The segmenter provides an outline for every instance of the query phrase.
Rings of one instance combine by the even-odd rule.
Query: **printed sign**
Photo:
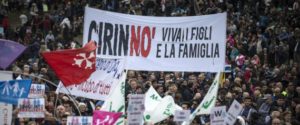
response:
[[[226,116],[226,106],[219,106],[221,107],[216,107],[212,108],[210,115],[210,125],[224,125],[225,120],[224,122],[224,120]]]
[[[97,49],[97,54],[104,58],[126,57],[127,62],[126,69],[135,70],[160,71],[187,71],[210,72],[214,72],[223,71],[225,63],[226,21],[226,13],[221,13],[209,15],[188,17],[158,17],[140,16],[116,13],[86,7],[85,11],[84,26],[84,32],[83,41],[85,42],[92,40],[96,41],[99,47]]]
[[[59,84],[56,91],[58,93],[73,94],[71,95],[79,96],[91,99],[100,100],[106,100],[113,91],[118,83],[120,83],[122,79],[121,78],[123,73],[124,67],[124,60],[122,59],[107,59],[97,58],[96,61],[96,70],[90,77],[87,81],[81,84],[68,86],[67,90],[62,83]]]
[[[45,93],[45,85],[43,84],[32,84],[30,90],[28,97],[29,98],[43,98],[43,97]]]
[[[229,109],[227,113],[225,121],[226,125],[233,125],[235,122],[238,115],[239,115],[243,108],[242,106],[238,101],[234,100]]]
[[[1,99],[0,97],[0,102],[3,102],[16,105],[18,104],[18,99],[21,98],[27,98],[28,96],[31,84],[31,80],[11,80],[9,81],[0,81],[0,93]]]
[[[67,125],[94,125],[92,124],[93,120],[92,116],[68,116],[67,119]]]
[[[145,95],[143,94],[133,94],[129,96],[129,101],[128,105],[129,105],[128,111],[144,111],[145,109],[144,110]]]
[[[189,115],[190,117],[191,111],[189,110],[175,110],[174,121],[183,122],[184,121],[188,121],[189,119]]]
[[[11,125],[12,119],[12,112],[13,106],[10,104],[4,103],[0,103],[0,125]]]
[[[19,113],[18,114],[18,118],[43,118],[45,117],[44,112],[45,106],[45,102],[44,98],[40,98],[36,99],[19,99],[18,102]]]
[[[128,111],[127,109],[128,115],[128,125],[133,125],[142,124],[143,120],[143,113],[145,109],[144,106],[145,99],[145,95],[143,94],[133,94],[129,96]]]

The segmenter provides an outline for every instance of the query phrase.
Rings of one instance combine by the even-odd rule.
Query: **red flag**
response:
[[[67,86],[75,84],[80,84],[88,79],[93,72],[95,71],[96,67],[95,68],[96,56],[96,47],[95,42],[88,42],[83,48],[77,49],[71,49],[58,51],[46,52],[42,53],[42,57],[43,56],[45,60],[54,71],[61,81],[63,82],[64,86]]]
[[[109,112],[105,111],[95,110],[93,113],[93,125],[114,125],[115,123],[119,118],[122,114],[121,112]]]

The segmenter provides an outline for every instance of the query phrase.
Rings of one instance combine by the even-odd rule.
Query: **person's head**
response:
[[[290,111],[287,111],[283,113],[285,123],[286,122],[291,122],[292,114]]]
[[[157,92],[159,93],[163,93],[164,92],[164,88],[161,84],[159,87],[158,85]]]
[[[62,117],[64,115],[65,111],[66,111],[64,106],[63,105],[59,105],[56,109],[56,112],[58,116]]]
[[[80,111],[80,112],[84,112],[87,111],[87,107],[85,103],[81,102],[78,104],[78,107]]]
[[[135,71],[129,70],[128,73],[128,78],[134,78],[135,76]]]
[[[245,97],[244,100],[245,107],[250,107],[252,104],[252,98],[250,97]]]
[[[285,97],[283,95],[279,95],[277,98],[276,103],[280,106],[284,105],[285,103]]]
[[[183,110],[189,110],[190,106],[191,105],[187,102],[184,102],[181,106]]]
[[[276,84],[276,88],[277,86],[281,91],[283,87],[283,86],[281,82],[277,82]]]
[[[71,112],[72,110],[71,102],[70,101],[66,101],[63,103],[63,107],[64,106],[66,111]]]
[[[293,87],[295,87],[293,83],[294,82],[289,82],[287,89],[288,92],[292,92],[296,89]]]
[[[297,104],[295,110],[296,113],[300,113],[300,104]]]
[[[274,90],[275,97],[276,96],[282,95],[281,94],[281,89],[278,87],[277,86]]]
[[[201,97],[201,93],[196,93],[194,97],[192,98],[195,100],[202,98]]]
[[[136,89],[138,85],[137,80],[133,79],[131,80],[130,81],[130,86],[132,89]]]
[[[265,99],[267,104],[272,104],[273,103],[273,99],[271,95],[269,94],[265,94],[264,96],[264,100]]]
[[[30,66],[26,64],[23,66],[23,72],[25,73],[29,73],[30,69]]]
[[[274,111],[271,113],[271,117],[272,119],[279,118],[281,114],[280,113],[279,111]]]
[[[260,90],[255,90],[253,94],[255,98],[257,98],[261,96],[261,94]]]
[[[249,97],[250,97],[250,94],[247,92],[243,92],[243,96],[244,98]]]
[[[233,97],[231,92],[228,92],[225,97],[226,102],[227,101],[231,101]]]
[[[34,121],[30,121],[26,124],[29,125],[36,125],[38,124]]]
[[[104,103],[104,101],[99,100],[96,104],[96,110],[100,110],[102,106]]]
[[[274,118],[272,121],[272,125],[281,125],[281,120],[278,118]]]
[[[300,86],[297,86],[296,89],[296,91],[299,95],[300,93]]]
[[[33,62],[32,68],[34,71],[38,71],[39,69],[38,63],[36,61],[34,64]]]
[[[67,125],[67,117],[71,115],[70,114],[69,112],[65,112],[65,113],[62,118],[61,121],[61,125]]]
[[[176,85],[177,84],[170,84],[169,89],[169,91],[173,93],[177,92],[177,88],[178,89]]]
[[[198,75],[198,79],[199,81],[203,81],[205,79],[205,75],[206,74],[202,73]]]

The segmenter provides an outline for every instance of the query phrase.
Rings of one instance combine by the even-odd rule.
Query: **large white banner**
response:
[[[86,7],[85,11],[84,26],[84,33],[83,40],[85,44],[88,41],[93,40],[98,43],[97,54],[104,58],[125,57],[127,58],[126,69],[135,70],[162,71],[191,71],[214,72],[223,71],[225,63],[225,50],[226,28],[226,13],[222,13],[202,16],[182,17],[152,17],[140,16],[116,13],[99,10]]]
[[[0,103],[0,125],[11,125],[12,119],[12,110],[13,108],[12,104],[2,103]]]
[[[117,84],[121,82],[122,78],[121,78],[123,73],[124,67],[124,59],[107,59],[97,58],[96,63],[96,70],[90,77],[87,81],[81,84],[68,86],[67,90],[62,83],[59,84],[57,88],[56,93],[62,93],[69,94],[82,97],[98,100],[106,100],[113,91],[117,85]]]

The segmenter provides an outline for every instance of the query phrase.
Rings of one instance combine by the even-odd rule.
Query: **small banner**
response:
[[[29,98],[43,98],[45,93],[45,85],[43,84],[32,84],[30,90],[28,97]]]
[[[19,113],[18,114],[18,118],[43,118],[46,116],[44,115],[45,103],[44,98],[38,98],[36,99],[19,99],[18,102]]]
[[[67,125],[94,125],[92,124],[93,120],[93,117],[91,116],[68,116],[67,119]]]
[[[128,111],[127,109],[128,115],[127,114],[128,121],[128,125],[135,125],[140,124],[138,125],[142,124],[143,120],[143,113],[145,110],[144,106],[145,100],[145,95],[143,94],[134,94],[129,96]]]
[[[210,125],[224,125],[225,121],[226,113],[226,106],[222,106],[218,107],[213,107],[210,114]]]
[[[238,101],[234,100],[229,109],[227,113],[225,121],[226,125],[233,125],[235,122],[238,115],[239,115],[243,108],[242,106]]]
[[[189,110],[175,110],[174,121],[181,122],[190,120],[189,119],[189,115],[190,117],[191,111]]]

